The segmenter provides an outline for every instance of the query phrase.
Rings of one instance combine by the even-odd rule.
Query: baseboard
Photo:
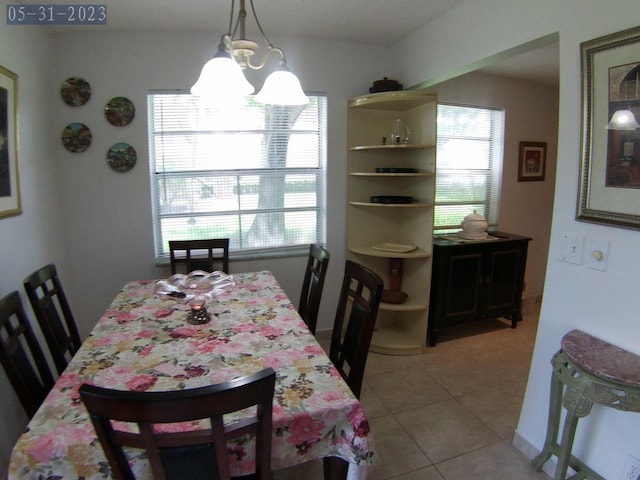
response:
[[[318,330],[315,335],[318,342],[330,342],[332,334],[332,330]]]
[[[531,462],[540,452],[538,448],[534,446],[521,436],[516,429],[513,435],[512,446]],[[554,476],[556,463],[556,459],[553,457],[543,465],[542,470],[545,474],[551,478]]]
[[[542,300],[542,295],[537,295],[535,296],[523,297],[521,304],[521,312],[524,314],[534,312],[539,312]]]

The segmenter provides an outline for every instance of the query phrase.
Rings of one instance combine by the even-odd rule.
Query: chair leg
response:
[[[348,471],[348,463],[342,459],[337,457],[326,457],[323,459],[324,465],[324,480],[346,480]]]

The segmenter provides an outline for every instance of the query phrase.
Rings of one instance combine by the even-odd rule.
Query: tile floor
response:
[[[370,480],[520,480],[549,479],[544,473],[535,472],[526,458],[511,445],[513,432],[517,424],[526,385],[537,325],[538,310],[530,307],[515,330],[510,328],[510,323],[494,320],[443,331],[436,347],[428,349],[424,355],[407,357],[369,354],[361,399],[369,420],[381,462],[368,474]],[[313,462],[297,468],[275,473],[275,480],[322,480],[321,462]]]

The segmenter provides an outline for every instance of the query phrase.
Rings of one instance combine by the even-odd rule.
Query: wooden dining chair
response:
[[[383,289],[383,280],[373,271],[355,262],[347,260],[343,282],[341,287],[330,347],[329,357],[357,398],[359,398],[369,348],[373,333]]]
[[[24,287],[34,313],[37,319],[48,346],[58,373],[62,373],[73,356],[81,346],[81,341],[75,321],[60,280],[54,263],[50,263],[29,275],[24,281]]]
[[[227,480],[231,478],[228,459],[227,440],[250,433],[255,436],[256,480],[271,480],[272,410],[275,382],[275,372],[271,367],[256,373],[214,385],[193,389],[157,392],[136,392],[115,390],[84,384],[79,389],[80,396],[85,405],[114,476],[118,480],[130,480],[135,478],[122,447],[131,447],[145,450],[154,480],[171,480],[178,479],[201,480],[210,479]],[[210,428],[192,430],[163,432],[153,426],[166,423],[188,422],[208,418]],[[257,406],[255,416],[224,426],[222,415]],[[138,424],[138,433],[118,429],[114,421]]]
[[[54,380],[44,355],[27,318],[18,292],[14,291],[0,299],[0,361],[27,415],[31,418],[36,412],[54,384]]]
[[[209,272],[216,270],[221,270],[226,273],[229,273],[229,238],[219,238],[217,239],[193,240],[173,240],[169,242],[171,274],[179,273],[178,270],[179,266],[183,266],[185,271],[181,273],[188,273],[195,270],[201,270]],[[220,265],[217,269],[215,265]]]
[[[320,245],[312,244],[310,247],[301,293],[298,309],[299,314],[307,325],[311,333],[315,335],[318,313],[326,274],[330,258],[330,252]]]

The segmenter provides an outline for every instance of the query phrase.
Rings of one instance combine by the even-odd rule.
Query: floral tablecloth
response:
[[[9,479],[102,479],[110,477],[109,467],[78,394],[78,388],[85,382],[116,389],[146,391],[185,389],[212,384],[272,367],[277,373],[273,413],[273,439],[272,468],[277,469],[328,456],[340,457],[352,464],[365,466],[375,463],[374,445],[366,417],[359,403],[298,315],[294,307],[270,271],[234,274],[235,286],[219,296],[209,307],[213,321],[203,325],[191,325],[185,322],[189,308],[171,300],[157,298],[153,293],[154,281],[139,281],[126,284],[94,328],[14,447],[10,464]],[[255,459],[250,445],[242,442],[228,445],[233,475],[244,475],[254,470]],[[151,478],[145,456],[132,449],[129,459],[140,478]]]

